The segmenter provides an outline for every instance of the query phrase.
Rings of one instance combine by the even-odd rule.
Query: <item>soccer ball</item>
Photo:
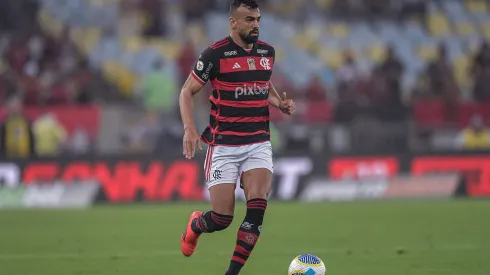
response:
[[[291,263],[289,267],[288,275],[326,275],[326,268],[322,260],[318,257],[314,255],[310,254],[303,254],[296,257]]]

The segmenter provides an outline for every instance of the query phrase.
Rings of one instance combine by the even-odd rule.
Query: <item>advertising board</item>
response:
[[[396,156],[370,157],[330,157],[315,155],[277,155],[274,160],[274,172],[271,199],[284,200],[305,199],[309,201],[370,198],[426,197],[455,195],[456,191],[473,196],[490,196],[490,157],[482,156]],[[202,154],[191,160],[184,160],[178,153],[155,156],[90,156],[83,158],[68,158],[7,161],[0,162],[0,186],[16,187],[60,181],[70,184],[78,182],[97,182],[99,186],[98,202],[123,203],[142,201],[204,201],[209,199],[209,193],[204,183]],[[238,199],[244,199],[243,193],[238,187],[236,194]]]

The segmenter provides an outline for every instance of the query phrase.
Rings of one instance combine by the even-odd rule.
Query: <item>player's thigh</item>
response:
[[[208,150],[204,167],[205,173],[206,184],[210,194],[212,210],[218,213],[226,215],[233,215],[235,203],[235,188],[239,173],[239,166],[232,148],[221,146],[213,146],[208,148]]]
[[[267,199],[268,196],[271,190],[272,173],[269,169],[263,168],[256,168],[244,172],[242,177],[243,187],[245,194],[247,200],[258,198]]]
[[[255,198],[261,198],[266,199],[271,191],[273,169],[272,150],[270,142],[265,142],[253,146],[246,161],[242,165],[243,174],[241,178],[241,184],[244,190],[247,200]]]

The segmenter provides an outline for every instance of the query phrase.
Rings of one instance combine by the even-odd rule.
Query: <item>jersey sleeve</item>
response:
[[[192,75],[197,81],[203,85],[207,84],[207,81],[215,78],[217,74],[217,69],[219,65],[218,59],[214,56],[217,56],[212,48],[208,48],[202,52],[193,68]]]

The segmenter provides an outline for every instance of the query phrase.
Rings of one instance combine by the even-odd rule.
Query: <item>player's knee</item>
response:
[[[262,188],[248,188],[250,189],[246,190],[246,196],[247,200],[258,199],[267,199],[268,195],[270,191],[269,190],[265,190]]]
[[[271,190],[271,184],[270,179],[265,179],[264,177],[260,177],[256,176],[259,174],[248,174],[248,176],[244,181],[244,189],[247,200],[256,199],[267,199],[269,194]]]

